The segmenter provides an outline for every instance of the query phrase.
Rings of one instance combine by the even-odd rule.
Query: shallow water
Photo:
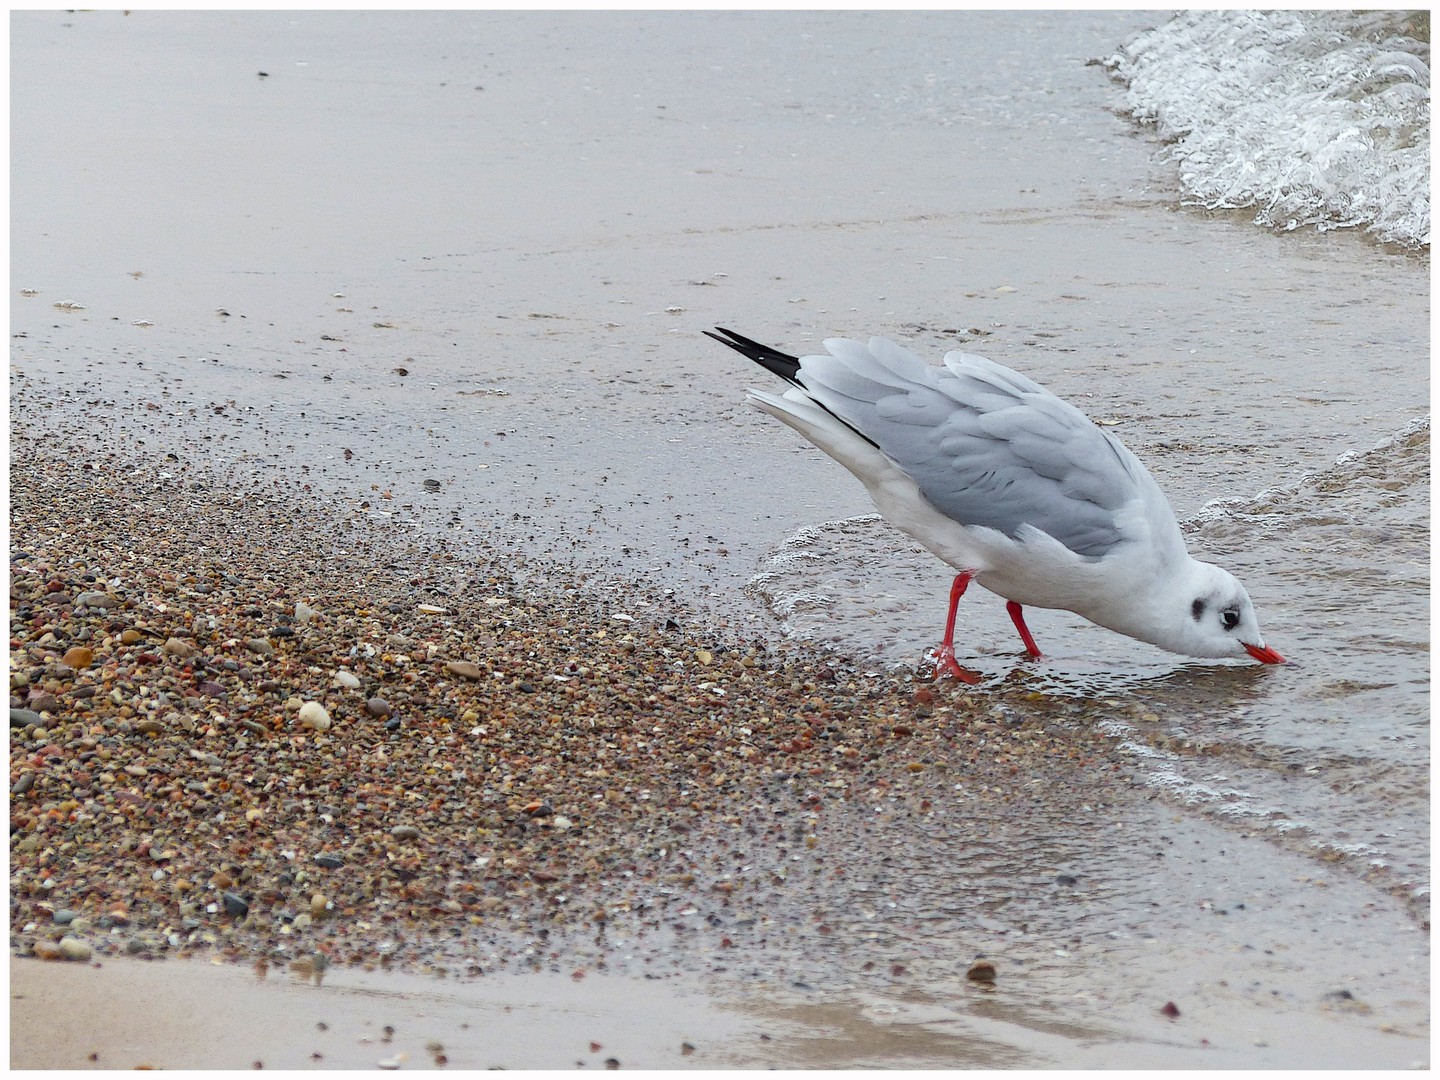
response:
[[[1292,659],[1283,667],[1192,661],[1106,633],[1062,612],[1032,612],[1028,620],[1046,657],[1027,659],[999,600],[982,591],[964,598],[956,638],[979,655],[964,660],[994,687],[1094,699],[1120,695],[1152,711],[1144,733],[1160,732],[1203,746],[1203,756],[1141,746],[1131,725],[1109,720],[1104,730],[1124,740],[1144,781],[1180,804],[1276,833],[1322,857],[1344,856],[1400,888],[1426,895],[1429,861],[1428,563],[1429,419],[1289,485],[1210,503],[1186,523],[1189,543],[1249,582],[1269,639]],[[949,578],[931,556],[872,514],[801,531],[781,545],[751,585],[794,633],[870,659],[880,668],[913,665],[939,638]]]
[[[932,791],[934,820],[895,810],[877,830],[870,809],[821,832],[825,849],[866,869],[847,887],[817,881],[813,900],[857,913],[828,952],[810,934],[776,963],[804,981],[923,1012],[913,995],[943,999],[970,953],[1000,948],[1036,973],[1009,991],[1017,1015],[984,1030],[1017,1060],[1074,1050],[1102,1028],[1105,1046],[1176,1038],[1149,1025],[1178,978],[1211,1004],[1217,1029],[1254,1012],[1299,1032],[1352,977],[1356,948],[1371,959],[1354,988],[1409,1036],[1425,1025],[1424,906],[1428,897],[1428,426],[1428,261],[1346,233],[1273,235],[1240,216],[1185,211],[1152,137],[1118,114],[1120,90],[1092,65],[1157,18],[1140,13],[227,14],[54,12],[12,15],[13,278],[12,321],[12,413],[18,422],[91,424],[98,461],[116,443],[261,488],[281,477],[366,508],[380,526],[495,542],[616,578],[643,573],[746,632],[779,633],[767,596],[801,629],[865,664],[917,664],[942,623],[948,571],[877,522],[858,483],[794,434],[742,405],[742,387],[768,378],[698,333],[718,323],[797,353],[832,335],[887,334],[932,357],[959,346],[1019,368],[1108,425],[1152,468],[1187,527],[1194,553],[1229,565],[1255,596],[1268,639],[1293,662],[1279,668],[1186,662],[1055,613],[1030,614],[1045,660],[1020,662],[1002,604],[978,590],[964,601],[961,640],[1004,711],[1033,691],[1074,699],[1076,725],[1109,731],[1126,789],[1155,801],[1119,819],[1078,791],[1012,813],[983,792]],[[865,889],[905,908],[912,999],[856,978],[841,945],[867,955]],[[1050,882],[1066,866],[1099,883],[1089,900],[1057,906]],[[1217,934],[1226,897],[1250,896],[1246,941]],[[1094,925],[1082,964],[1053,955],[1069,926]],[[1225,976],[1281,989],[1284,1005],[1214,989]],[[1180,868],[1157,875],[1139,839],[1163,834]],[[1095,972],[1132,990],[1124,1009],[1098,994]],[[1265,1061],[1306,1061],[1293,1041]],[[970,1003],[946,1022],[984,1024]],[[1045,1028],[1057,1000],[1071,1027]],[[1285,962],[1244,943],[1278,942]]]

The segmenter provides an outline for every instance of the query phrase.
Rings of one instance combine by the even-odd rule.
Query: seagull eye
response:
[[[1226,631],[1230,631],[1236,628],[1240,621],[1240,615],[1237,609],[1227,609],[1221,612],[1221,619],[1223,626]]]

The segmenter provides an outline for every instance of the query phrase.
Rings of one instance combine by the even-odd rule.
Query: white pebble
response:
[[[301,706],[298,713],[298,722],[301,727],[323,732],[329,730],[332,724],[331,717],[323,705],[313,701],[308,701]]]
[[[73,937],[68,936],[61,939],[58,948],[67,960],[78,961],[89,960],[93,954],[89,945]]]
[[[339,669],[334,676],[334,684],[351,689],[357,689],[361,684],[360,679],[351,672],[344,669]]]

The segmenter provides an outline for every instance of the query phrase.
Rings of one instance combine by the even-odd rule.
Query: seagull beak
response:
[[[1247,643],[1242,643],[1246,651],[1259,662],[1267,664],[1277,664],[1285,662],[1284,658],[1273,648],[1262,645],[1258,646]]]

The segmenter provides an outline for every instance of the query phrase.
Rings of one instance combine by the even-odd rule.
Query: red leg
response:
[[[1033,638],[1024,621],[1022,605],[1014,601],[1007,601],[1007,610],[1026,647],[1030,657],[1038,658],[1042,655],[1038,649]]]
[[[979,683],[979,676],[959,666],[955,659],[953,638],[957,614],[958,604],[974,574],[974,571],[964,571],[957,575],[952,584],[947,621],[943,641],[936,653],[936,678],[948,674],[967,683],[974,684]]]

